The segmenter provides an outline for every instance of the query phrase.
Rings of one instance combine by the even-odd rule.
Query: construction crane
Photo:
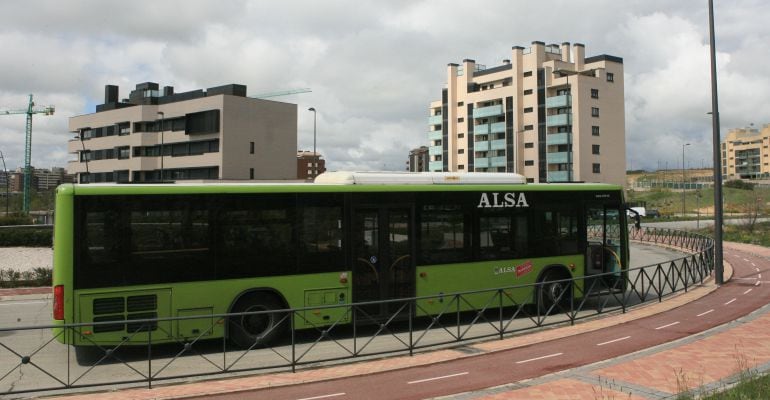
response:
[[[270,92],[263,93],[249,96],[248,97],[261,99],[266,98],[282,96],[294,94],[297,94],[311,92],[313,91],[309,88],[301,88],[299,89],[295,89],[282,91]]]
[[[0,115],[26,114],[25,156],[24,165],[23,200],[23,213],[28,214],[30,210],[31,164],[31,145],[32,123],[32,118],[33,114],[53,115],[55,110],[55,106],[35,107],[33,100],[33,95],[30,93],[28,105],[26,109],[8,110],[0,110]]]

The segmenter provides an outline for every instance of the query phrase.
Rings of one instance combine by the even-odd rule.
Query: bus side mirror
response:
[[[634,226],[636,230],[641,229],[641,218],[639,212],[631,208],[627,207],[626,210],[627,215],[633,218],[634,220]]]

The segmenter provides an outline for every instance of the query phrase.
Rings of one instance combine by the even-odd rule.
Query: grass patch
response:
[[[725,225],[723,229],[723,240],[726,241],[753,244],[770,247],[770,222],[759,222],[750,227],[747,225]],[[712,226],[695,231],[698,233],[714,237],[714,227]]]

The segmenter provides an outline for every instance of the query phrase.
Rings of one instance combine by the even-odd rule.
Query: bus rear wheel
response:
[[[556,270],[552,270],[545,273],[541,280],[538,290],[538,303],[539,309],[542,314],[547,314],[551,309],[551,313],[556,312],[562,312],[569,311],[570,307],[570,299],[572,296],[572,281],[564,280],[571,278]]]
[[[261,293],[252,293],[244,296],[238,300],[232,309],[231,313],[256,313],[232,316],[229,319],[229,339],[237,346],[243,348],[263,347],[269,345],[279,338],[288,329],[289,321],[285,313],[272,311],[285,308],[279,300],[272,295]]]

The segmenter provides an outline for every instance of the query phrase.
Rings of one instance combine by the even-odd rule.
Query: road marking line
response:
[[[733,299],[725,303],[724,304],[724,305],[728,305],[737,300],[735,299],[737,298],[733,298]]]
[[[710,313],[714,311],[714,309],[711,309],[709,310],[697,315],[697,317],[700,317]]]
[[[744,261],[749,262],[750,262],[750,260],[745,258],[743,258]]]
[[[678,321],[665,325],[655,328],[657,330],[664,329],[668,327],[676,325],[680,323],[681,322]]]
[[[11,302],[6,302],[0,303],[0,306],[9,306],[22,305],[39,304],[43,304],[48,302],[46,301],[35,301],[17,302],[9,301]]]
[[[762,281],[757,280],[755,284],[755,286],[759,286],[761,282]]]
[[[751,262],[752,266],[756,267],[756,264],[752,262],[752,264]],[[757,270],[758,270],[758,269],[757,268]]]
[[[556,353],[540,357],[529,359],[527,360],[517,361],[516,364],[521,364],[544,359],[563,355],[563,353],[559,352],[561,353]]]
[[[346,393],[342,392],[338,393],[337,393],[326,395],[317,396],[313,397],[310,397],[298,399],[296,400],[312,400],[328,398],[332,397],[336,397],[346,395]]]
[[[444,376],[429,378],[420,380],[412,381],[407,382],[407,384],[411,384],[427,382],[437,380],[450,378],[469,374],[469,372],[461,372],[463,373],[458,373]]]
[[[750,288],[746,290],[743,294],[745,295],[752,291],[753,289],[754,288]]]
[[[741,278],[732,278],[735,280],[757,280],[757,278],[755,277],[745,277]]]
[[[601,343],[597,344],[597,346],[601,346],[625,340],[630,338],[632,336],[627,336],[625,337],[616,339]]]
[[[760,274],[758,274],[758,279],[761,279],[762,277],[762,275]]]
[[[760,272],[760,269],[759,268],[755,268],[756,272]]]

